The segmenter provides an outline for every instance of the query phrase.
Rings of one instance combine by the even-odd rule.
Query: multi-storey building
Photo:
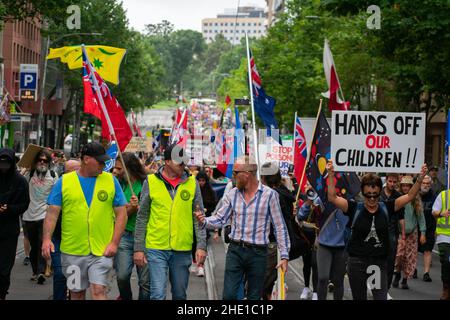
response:
[[[255,7],[239,7],[237,11],[234,9],[225,9],[224,13],[218,14],[216,18],[207,18],[202,20],[202,31],[203,37],[207,43],[212,42],[218,34],[222,34],[225,38],[233,44],[239,44],[243,37],[244,39],[246,32],[250,38],[260,38],[266,34],[266,28],[264,24],[265,18],[264,9]]]

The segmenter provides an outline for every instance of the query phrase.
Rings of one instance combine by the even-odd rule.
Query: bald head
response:
[[[234,165],[234,170],[239,171],[243,171],[256,172],[258,168],[256,163],[253,158],[252,158],[247,155],[248,156],[243,156],[236,159],[236,161]]]
[[[68,160],[65,164],[65,173],[70,173],[70,172],[78,170],[81,166],[81,163],[79,161],[75,160]]]

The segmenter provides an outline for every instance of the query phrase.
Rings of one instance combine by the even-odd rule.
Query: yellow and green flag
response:
[[[126,52],[126,49],[97,45],[87,45],[85,48],[90,61],[102,78],[107,81],[117,85],[119,82],[119,71],[122,60]],[[66,46],[61,48],[50,48],[50,52],[46,59],[51,59],[60,58],[62,63],[67,63],[70,70],[81,68],[83,67],[82,54],[81,46]]]

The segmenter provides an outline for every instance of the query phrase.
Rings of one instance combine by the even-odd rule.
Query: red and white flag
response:
[[[188,130],[188,118],[187,109],[186,107],[182,113],[181,109],[177,109],[176,119],[175,120],[175,125],[172,134],[172,139],[171,143],[179,144],[183,147],[185,147],[187,142]]]
[[[116,138],[121,151],[124,151],[132,137],[132,132],[124,112],[119,103],[110,91],[107,85],[94,68],[88,59],[86,54],[83,51],[83,69],[84,99],[84,112],[89,113],[102,120],[102,137],[111,141],[114,134]],[[102,111],[101,100],[102,97],[103,99],[106,110]],[[94,84],[97,83],[98,87]]]
[[[329,99],[329,110],[349,110],[350,104],[349,102],[345,102],[339,97],[339,93],[340,85],[335,66],[332,54],[330,49],[329,44],[327,39],[325,39],[323,55],[323,64],[329,90],[328,92],[321,94],[325,97]]]

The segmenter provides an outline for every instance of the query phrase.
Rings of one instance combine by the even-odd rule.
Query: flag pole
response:
[[[246,41],[247,56],[248,68],[248,74],[250,93],[251,102],[252,116],[253,130],[253,134],[255,150],[255,155],[257,167],[257,176],[259,181],[261,180],[260,177],[259,159],[258,144],[256,128],[255,112],[254,107],[253,88],[252,81],[251,68],[250,57],[250,53],[248,37],[247,33],[245,33]]]
[[[310,145],[308,151],[307,157],[303,171],[297,194],[295,204],[298,201],[301,190],[301,186],[303,182],[305,176],[306,168],[308,164],[310,159],[311,151],[316,130],[317,130],[318,120],[322,109],[322,105],[323,99],[320,99],[320,102],[315,124],[314,129],[312,133],[312,136],[310,141]]]
[[[128,171],[125,164],[115,132],[114,128],[112,125],[102,94],[101,94],[97,79],[95,75],[95,69],[91,64],[85,49],[85,44],[81,44],[82,50],[86,58],[87,64],[91,72],[94,85],[95,92],[98,99],[104,115],[107,122],[110,133],[117,145],[118,149],[119,156],[123,166],[126,176],[126,178],[133,196],[135,196],[132,186]]]

